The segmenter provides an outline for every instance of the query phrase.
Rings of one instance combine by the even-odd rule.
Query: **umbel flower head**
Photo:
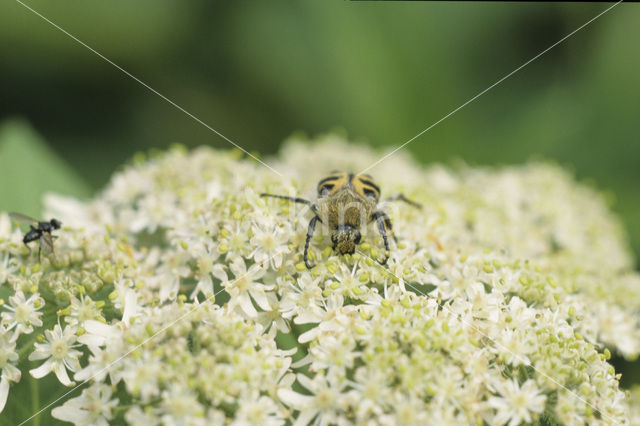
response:
[[[89,203],[53,195],[46,198],[48,214],[66,224],[55,241],[55,257],[44,257],[41,264],[22,247],[21,233],[0,213],[0,283],[11,296],[2,309],[0,333],[1,396],[14,405],[11,388],[20,384],[19,356],[43,363],[21,372],[39,378],[53,371],[70,392],[67,398],[42,404],[55,418],[79,424],[352,424],[521,424],[526,423],[625,424],[639,420],[637,408],[619,387],[619,378],[608,361],[612,350],[632,359],[640,353],[640,280],[620,226],[598,193],[580,184],[559,167],[544,163],[498,168],[420,166],[400,152],[370,170],[385,195],[401,193],[425,206],[420,210],[399,204],[381,204],[392,220],[399,244],[392,244],[387,265],[377,263],[384,253],[384,244],[374,225],[365,230],[355,254],[342,256],[332,250],[328,232],[320,223],[308,254],[315,267],[308,270],[301,255],[312,213],[308,207],[259,196],[264,192],[312,198],[317,181],[334,169],[358,173],[378,160],[381,154],[332,135],[313,142],[290,140],[270,165],[284,176],[231,152],[202,148],[188,152],[180,147],[149,157],[141,156],[114,176],[105,190]],[[40,339],[21,339],[33,333]]]

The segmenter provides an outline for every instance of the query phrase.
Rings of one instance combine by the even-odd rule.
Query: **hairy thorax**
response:
[[[327,224],[330,229],[336,229],[340,226],[347,225],[357,229],[362,225],[366,225],[369,221],[376,204],[375,200],[362,196],[349,187],[345,187],[336,193],[330,196],[317,199],[318,215],[323,223]]]

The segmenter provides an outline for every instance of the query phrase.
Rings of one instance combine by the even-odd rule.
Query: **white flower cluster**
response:
[[[376,162],[380,154],[331,135],[314,143],[290,140],[272,166],[284,176],[232,153],[203,148],[188,152],[178,147],[150,158],[139,158],[115,176],[102,195],[87,203],[56,196],[47,197],[48,214],[66,225],[56,233],[55,255],[40,262],[22,246],[21,232],[0,213],[0,289],[7,286],[10,296],[0,309],[0,408],[12,403],[10,387],[21,380],[22,357],[38,364],[24,373],[39,378],[53,372],[63,386],[83,385],[64,402],[53,403],[52,416],[77,424],[129,423],[134,424],[409,424],[628,424],[640,419],[640,411],[619,387],[619,378],[608,361],[612,349],[631,359],[640,353],[640,281],[620,227],[598,193],[577,183],[556,165],[536,164],[501,169],[439,166],[421,167],[399,152],[371,170],[386,196],[401,192],[424,205],[422,210],[396,203],[380,205],[390,215],[399,243],[392,246],[387,266],[376,262],[385,254],[381,238],[372,224],[354,255],[334,254],[326,230],[319,224],[308,255],[316,266],[308,271],[301,257],[311,211],[278,199],[259,197],[264,192],[313,198],[315,183],[333,169],[357,172]]]

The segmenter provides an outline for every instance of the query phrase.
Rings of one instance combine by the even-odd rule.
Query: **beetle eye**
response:
[[[359,244],[361,240],[361,236],[360,232],[357,231],[355,234],[355,238],[354,242],[357,244]]]

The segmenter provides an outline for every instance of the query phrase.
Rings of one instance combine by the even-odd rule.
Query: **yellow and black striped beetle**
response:
[[[380,189],[370,175],[339,172],[335,171],[319,181],[317,185],[317,200],[313,202],[302,198],[264,193],[260,196],[285,199],[294,202],[308,205],[315,215],[309,222],[304,251],[304,260],[306,267],[310,269],[315,267],[308,262],[308,249],[317,221],[327,225],[331,232],[332,248],[342,254],[354,254],[356,245],[361,243],[361,227],[365,226],[371,222],[376,221],[380,233],[383,239],[386,250],[384,260],[377,260],[382,265],[386,264],[389,256],[389,249],[388,234],[397,242],[392,230],[391,221],[385,212],[379,209]],[[421,209],[421,205],[408,199],[402,194],[397,194],[384,201],[402,201]]]

